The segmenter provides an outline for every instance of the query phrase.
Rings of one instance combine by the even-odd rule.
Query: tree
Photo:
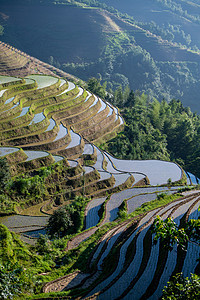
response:
[[[122,87],[120,84],[119,86],[116,90],[114,96],[115,102],[117,106],[122,107],[123,107],[123,92]]]
[[[177,243],[179,245],[184,249],[188,240],[188,236],[183,228],[179,229],[177,224],[170,218],[167,218],[167,219],[163,221],[160,217],[161,216],[156,216],[158,217],[154,220],[152,232],[155,233],[154,242],[155,243],[160,239],[161,241],[168,250],[172,250],[174,245]]]
[[[76,233],[81,230],[82,230],[84,223],[84,214],[85,208],[89,200],[87,197],[81,196],[76,196],[73,202],[67,205],[56,210],[50,218],[47,225],[47,232],[50,236],[51,238],[56,234],[60,237],[61,237],[67,234],[72,234]]]
[[[159,104],[158,100],[154,99],[154,100],[151,105],[150,116],[151,121],[154,127],[159,128],[160,120],[160,102]]]
[[[52,239],[55,234],[56,234],[60,237],[64,236],[69,228],[70,227],[73,225],[69,212],[63,207],[62,207],[54,211],[53,215],[50,216],[47,226],[47,232],[50,236]]]
[[[164,221],[158,216],[155,220],[153,224],[153,233],[155,233],[154,242],[156,243],[159,238],[163,244],[168,250],[172,250],[174,245],[177,243],[181,248],[185,250],[187,241],[191,241],[196,243],[200,243],[200,219],[195,220],[191,219],[186,225],[185,228],[178,228],[177,224],[170,218],[168,218]],[[190,299],[195,300],[200,298],[200,277],[194,274],[191,274],[191,278],[183,278],[181,274],[176,274],[168,284],[163,291],[163,295],[162,299],[164,300],[168,299],[173,300],[177,299],[190,300]]]
[[[131,92],[130,92],[126,102],[126,106],[129,107],[133,107],[135,104],[135,95],[132,89]]]
[[[179,299],[186,300],[193,300],[200,299],[200,277],[194,274],[191,274],[191,278],[183,278],[181,273],[177,275],[172,278],[172,281],[168,282],[168,286],[165,287],[163,291],[163,295],[162,300],[175,300]]]
[[[104,99],[106,98],[106,93],[107,95],[105,88],[106,84],[103,85],[103,87],[100,83],[100,80],[99,80],[94,77],[93,77],[89,79],[87,83],[88,89],[95,94],[100,97]]]
[[[182,247],[184,249],[187,242],[190,241],[200,244],[200,217],[197,219],[193,219],[189,220],[185,226],[185,228],[178,228],[178,225],[170,218],[165,219],[167,220],[162,220],[159,215],[153,222],[153,227],[152,232],[155,233],[154,242],[156,243],[159,239],[165,243],[166,247],[170,250],[172,249],[174,244],[176,243]]]
[[[35,247],[37,250],[37,251],[40,255],[44,255],[44,254],[49,252],[50,250],[50,245],[49,241],[50,242],[47,235],[40,234],[39,238],[37,240]]]
[[[193,219],[189,220],[188,224],[187,222],[186,228],[185,230],[188,236],[189,240],[190,240],[199,244],[200,244],[200,218],[196,219],[198,220]]]

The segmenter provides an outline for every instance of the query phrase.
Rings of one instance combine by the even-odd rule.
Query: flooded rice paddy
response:
[[[41,158],[46,157],[50,154],[48,152],[40,151],[36,151],[26,150],[24,151],[25,153],[28,157],[26,160],[26,162],[31,161],[31,160]]]
[[[37,89],[40,89],[48,87],[56,83],[57,81],[58,83],[58,78],[50,76],[34,75],[28,75],[26,78],[32,79],[36,81],[37,85]]]
[[[65,148],[68,149],[79,145],[81,141],[81,138],[79,134],[77,134],[72,130],[70,130],[71,140],[71,141],[67,147]]]
[[[9,154],[19,151],[19,148],[13,147],[0,147],[0,157],[2,157]]]

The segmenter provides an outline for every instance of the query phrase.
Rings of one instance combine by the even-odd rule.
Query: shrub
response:
[[[164,199],[164,197],[168,194],[164,193],[161,193],[157,195],[157,199],[159,200]]]
[[[8,182],[11,178],[9,166],[6,158],[0,158],[0,190],[4,190]]]
[[[47,226],[47,232],[52,239],[55,235],[58,235],[60,237],[64,236],[67,232],[69,228],[73,225],[70,214],[69,213],[64,206],[54,211],[54,212],[49,219]]]
[[[16,265],[7,264],[7,266],[0,266],[0,298],[3,299],[12,299],[13,297],[14,296],[20,294],[23,283],[21,282],[20,278],[23,272],[23,269],[20,267]]]
[[[58,237],[62,237],[67,234],[71,234],[76,233],[82,230],[84,221],[84,214],[85,208],[89,200],[89,199],[83,196],[76,196],[73,202],[67,205],[56,210],[50,218],[47,227],[47,231],[51,238],[55,236],[56,235],[58,235]]]

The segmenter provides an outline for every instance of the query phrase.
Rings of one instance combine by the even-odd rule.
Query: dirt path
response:
[[[94,227],[89,230],[84,232],[79,235],[78,235],[74,238],[68,242],[66,250],[67,251],[77,247],[79,244],[88,238],[93,234],[95,233],[98,228],[99,227]]]

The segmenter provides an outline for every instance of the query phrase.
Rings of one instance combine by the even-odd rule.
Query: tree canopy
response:
[[[66,205],[58,209],[53,212],[53,215],[50,216],[47,226],[47,232],[50,237],[54,237],[54,235],[59,235],[57,236],[61,237],[65,235],[75,233],[81,230],[83,226],[84,214],[84,209],[87,204],[88,200],[89,199],[83,196],[76,196],[72,203]]]
[[[67,211],[65,207],[62,207],[53,212],[53,213],[50,217],[47,226],[47,232],[52,238],[56,233],[60,238],[60,236],[64,236],[69,228],[70,227],[73,225],[69,212]]]
[[[196,300],[200,298],[200,277],[192,273],[190,278],[183,278],[181,273],[173,277],[173,278],[164,289],[163,292],[162,300],[178,300],[176,299],[183,300]]]
[[[189,171],[199,177],[200,177],[200,166],[199,162],[200,158],[200,118],[196,113],[192,113],[189,107],[184,107],[181,101],[173,99],[168,103],[164,98],[160,103],[157,99],[150,101],[147,95],[131,91],[126,99],[123,95],[123,102],[119,102],[114,99],[110,98],[111,101],[121,108],[121,113],[125,121],[125,126],[124,131],[115,138],[107,143],[104,148],[119,158],[130,159],[158,159],[175,161],[179,164],[187,171]]]

